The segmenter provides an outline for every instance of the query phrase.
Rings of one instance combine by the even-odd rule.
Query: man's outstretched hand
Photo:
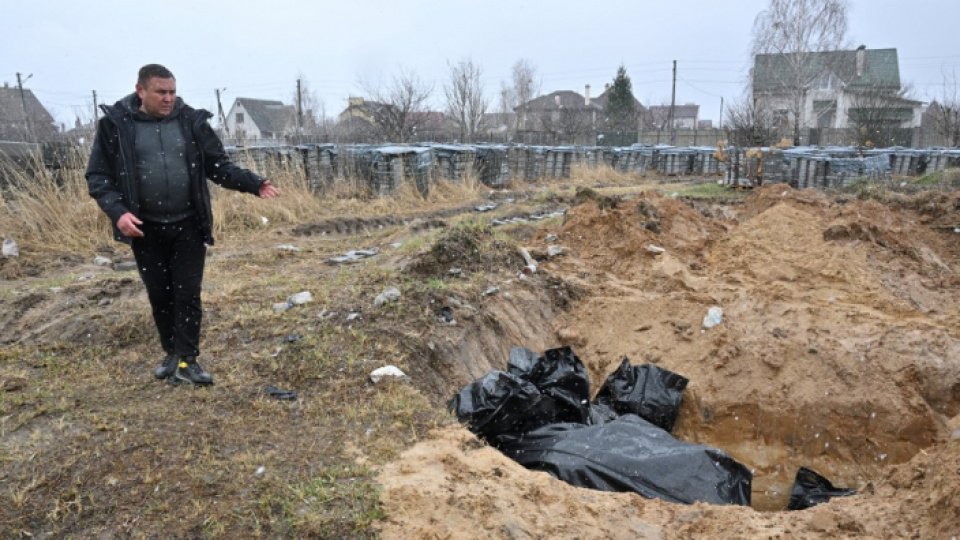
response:
[[[280,191],[268,180],[264,180],[260,187],[259,191],[259,195],[261,198],[268,199],[277,197],[280,195]]]
[[[139,238],[144,236],[144,233],[136,226],[144,223],[129,211],[120,217],[117,222],[117,227],[124,236],[134,238]]]

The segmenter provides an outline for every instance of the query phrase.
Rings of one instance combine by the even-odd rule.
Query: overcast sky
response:
[[[362,82],[388,81],[402,67],[434,85],[433,104],[439,110],[449,63],[470,57],[482,67],[485,90],[495,110],[502,81],[509,80],[511,65],[525,57],[537,68],[543,94],[564,89],[583,93],[586,83],[596,97],[622,62],[632,80],[634,94],[644,105],[670,103],[672,60],[678,60],[677,103],[700,103],[702,119],[719,120],[721,96],[728,102],[742,95],[748,66],[753,17],[767,5],[767,0],[701,0],[508,1],[358,0],[335,2],[276,0],[215,2],[170,0],[160,2],[5,0],[0,28],[0,80],[16,84],[16,72],[33,76],[25,83],[60,122],[72,127],[75,117],[92,118],[92,90],[110,104],[133,90],[137,70],[145,63],[163,63],[176,74],[179,94],[191,105],[216,111],[215,88],[226,88],[222,101],[226,110],[236,97],[276,99],[292,104],[298,75],[322,102],[329,117],[344,109],[348,95],[363,95]],[[851,0],[848,37],[851,47],[898,48],[902,81],[914,84],[916,98],[926,101],[942,92],[943,70],[960,72],[960,0]]]

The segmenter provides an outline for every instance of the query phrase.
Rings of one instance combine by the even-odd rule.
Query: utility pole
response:
[[[225,92],[226,88],[221,89],[217,88],[215,91],[217,102],[218,109],[218,113],[221,123],[221,125],[224,135],[229,135],[228,131],[227,124],[221,101],[221,92]]]
[[[98,105],[96,89],[92,91],[93,103],[94,115],[95,121],[94,120],[94,125],[95,127],[98,122],[99,118],[98,113]]]
[[[27,109],[23,87],[23,82],[25,82],[31,78],[33,74],[29,74],[25,79],[21,79],[21,72],[16,73],[18,87],[20,94],[22,107],[24,115],[27,142],[32,142],[32,131],[30,123],[30,118]]]
[[[671,106],[669,114],[669,126],[671,130],[671,144],[675,143],[676,137],[676,132],[674,124],[675,108],[676,80],[677,62],[675,59],[673,62],[672,89],[671,102]]]
[[[302,143],[303,121],[302,99],[301,86],[301,79],[297,78],[297,127],[298,143]]]
[[[719,127],[718,129],[722,130],[723,124],[723,117],[724,99],[722,96],[720,99],[720,110]]]

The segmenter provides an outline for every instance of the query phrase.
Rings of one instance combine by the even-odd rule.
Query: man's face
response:
[[[169,115],[173,110],[176,97],[176,81],[172,78],[168,78],[150,77],[145,86],[137,83],[136,88],[136,92],[142,103],[141,110],[151,116],[158,118],[163,118]]]

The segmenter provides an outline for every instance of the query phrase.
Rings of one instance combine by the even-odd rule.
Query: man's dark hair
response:
[[[175,79],[175,78],[171,71],[162,65],[158,64],[148,64],[139,69],[138,75],[138,84],[145,88],[150,78],[154,78]]]

